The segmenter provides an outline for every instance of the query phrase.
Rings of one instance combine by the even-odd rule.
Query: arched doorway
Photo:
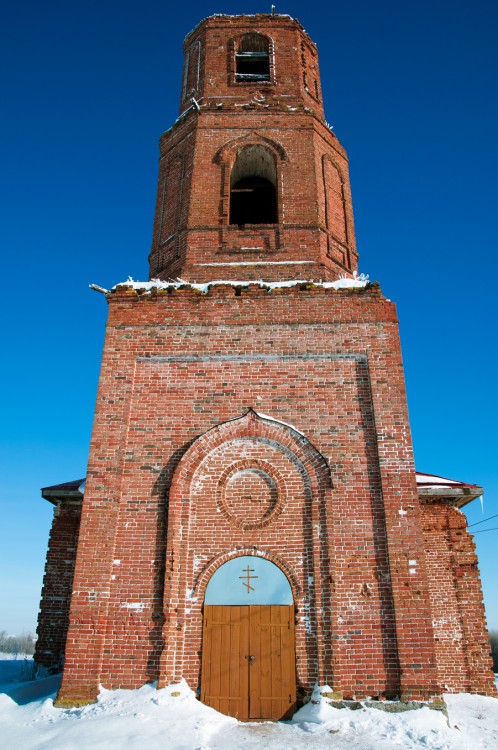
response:
[[[201,690],[201,700],[222,713],[244,720],[280,719],[289,718],[295,710],[296,696],[294,610],[292,591],[286,576],[277,566],[264,558],[256,556],[241,556],[228,561],[215,572],[208,583],[204,600]]]

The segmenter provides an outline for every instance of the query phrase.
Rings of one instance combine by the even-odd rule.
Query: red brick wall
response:
[[[69,619],[69,613],[81,511],[81,500],[61,500],[55,507],[48,548],[37,632],[38,636],[34,658],[35,662],[52,673],[61,671]]]
[[[374,289],[339,291],[300,287],[270,292],[253,285],[242,290],[213,286],[207,295],[186,289],[140,296],[129,288],[109,295],[110,311],[91,449],[61,699],[72,703],[94,697],[100,680],[106,687],[135,687],[147,680],[186,677],[195,689],[199,678],[199,632],[203,582],[196,602],[188,594],[205,568],[238,548],[271,555],[291,572],[301,593],[298,605],[298,682],[305,691],[320,677],[345,694],[426,697],[437,692],[433,639],[400,352],[395,308]],[[207,510],[215,510],[211,489],[202,502],[194,491],[187,511],[180,509],[169,490],[173,474],[192,442],[219,424],[244,415],[250,407],[297,427],[329,467],[333,487],[311,501],[304,475],[256,441],[253,457],[273,465],[283,477],[296,488],[282,513],[267,528],[242,530],[218,513],[208,527]],[[179,570],[168,571],[177,582],[163,601],[167,538]],[[324,619],[306,633],[306,611],[320,601]],[[226,467],[227,456],[207,471],[205,482],[212,488]],[[184,658],[171,648],[172,630],[185,641]],[[161,632],[165,615],[166,648],[160,673]]]
[[[452,692],[475,692],[496,695],[495,689],[489,640],[485,624],[485,616],[475,546],[471,535],[466,528],[466,517],[459,511],[443,504],[423,505],[424,540],[429,577],[429,585],[439,680],[445,690]]]

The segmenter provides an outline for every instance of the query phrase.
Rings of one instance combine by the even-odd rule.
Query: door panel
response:
[[[288,718],[294,712],[296,699],[295,668],[294,607],[285,605],[238,606],[204,605],[204,616],[201,698],[203,702],[221,712],[243,720]]]
[[[249,618],[248,613],[249,607],[213,606],[205,606],[202,663],[202,683],[201,698],[204,703],[211,706],[222,713],[244,720],[248,718],[248,683],[247,666],[244,670],[245,656],[247,652]]]
[[[250,668],[250,699],[249,718],[254,719],[280,719],[292,715],[295,709],[295,670],[294,637],[294,615],[292,606],[253,606],[251,611],[250,629],[249,633],[251,654],[255,656]]]

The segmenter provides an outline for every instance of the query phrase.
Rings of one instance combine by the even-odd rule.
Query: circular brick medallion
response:
[[[248,466],[246,461],[234,464],[227,469],[220,479],[219,485],[218,504],[225,517],[243,529],[259,528],[265,526],[273,520],[282,510],[284,495],[283,481],[274,468],[265,462],[256,460]]]

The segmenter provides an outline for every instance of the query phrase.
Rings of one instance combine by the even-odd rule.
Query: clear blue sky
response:
[[[84,476],[106,315],[105,299],[87,288],[92,281],[107,288],[129,276],[146,279],[155,198],[159,136],[177,117],[181,77],[183,37],[204,17],[215,12],[238,13],[270,12],[271,2],[198,2],[178,3],[120,0],[73,2],[28,0],[3,8],[0,44],[3,113],[0,119],[3,301],[1,479],[0,628],[13,632],[35,627],[52,507],[40,498],[39,487]],[[498,512],[496,330],[498,159],[497,137],[498,7],[493,1],[423,0],[417,3],[349,1],[277,4],[277,11],[297,17],[318,45],[327,118],[349,153],[361,272],[368,273],[398,305],[416,462],[418,469],[481,484],[486,488],[483,516],[478,500],[467,510],[472,523]],[[498,531],[476,535],[490,626],[498,628],[498,600],[494,551],[498,544]],[[475,529],[498,526],[498,518]]]

